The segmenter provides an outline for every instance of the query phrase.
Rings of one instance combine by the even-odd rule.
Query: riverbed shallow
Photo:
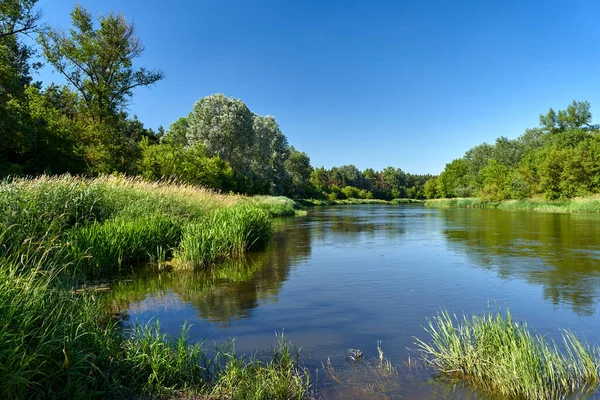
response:
[[[437,382],[417,364],[407,365],[408,361],[418,359],[414,337],[427,338],[424,328],[428,319],[442,309],[459,315],[509,309],[515,320],[526,321],[533,331],[560,340],[561,329],[569,329],[595,344],[600,344],[600,320],[597,315],[600,295],[600,214],[559,214],[476,209],[432,209],[417,205],[360,205],[316,208],[304,216],[277,220],[270,249],[227,263],[208,273],[155,271],[140,273],[114,286],[112,295],[116,306],[128,312],[128,323],[135,321],[142,323],[158,319],[164,331],[178,335],[184,323],[190,325],[189,332],[192,341],[222,342],[234,337],[237,353],[267,350],[276,344],[276,332],[283,332],[302,352],[302,359],[314,372],[319,397],[330,398],[489,398],[458,386]],[[386,358],[397,368],[394,375],[373,375],[364,362],[376,366],[378,340]],[[361,349],[364,355],[358,370],[347,361],[348,349]],[[325,368],[330,360],[333,374]]]

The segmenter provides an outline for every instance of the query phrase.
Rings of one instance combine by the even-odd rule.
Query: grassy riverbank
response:
[[[600,353],[598,348],[590,346],[567,330],[563,335],[563,353],[556,344],[542,336],[532,334],[526,324],[513,323],[510,313],[493,315],[489,313],[469,319],[452,317],[447,312],[442,312],[431,321],[427,330],[431,337],[429,344],[417,339],[417,345],[423,353],[425,361],[439,374],[451,380],[465,381],[475,389],[504,398],[529,399],[580,398],[580,395],[594,391],[600,383]]]
[[[389,200],[373,199],[357,199],[354,198],[350,199],[337,200],[315,199],[298,199],[294,201],[301,206],[306,207],[324,206],[345,205],[356,205],[369,204],[384,205],[407,204],[421,204],[424,202],[421,200],[404,198],[398,199]]]
[[[183,393],[230,398],[303,398],[307,392],[309,384],[308,376],[284,339],[265,361],[235,355],[231,347],[216,350],[188,343],[184,330],[180,338],[170,338],[160,332],[159,325],[137,326],[127,335],[122,335],[120,316],[110,315],[102,294],[77,291],[77,282],[110,277],[141,263],[171,260],[175,267],[209,268],[214,263],[266,245],[271,233],[272,216],[295,215],[294,203],[288,199],[223,195],[197,187],[167,183],[149,183],[136,179],[113,177],[85,179],[66,176],[6,181],[0,185],[0,393],[6,398],[82,398],[174,396]]]
[[[519,200],[510,200],[499,202],[493,202],[472,198],[433,199],[425,201],[424,205],[427,207],[438,208],[482,208],[499,209],[512,211],[523,210],[566,213],[574,212],[591,213],[596,213],[600,212],[600,196],[594,196],[562,200],[557,200],[551,201],[540,198],[536,198]]]

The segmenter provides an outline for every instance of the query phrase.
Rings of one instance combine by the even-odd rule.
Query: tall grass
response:
[[[75,230],[68,236],[68,244],[78,273],[90,278],[106,276],[120,271],[124,267],[136,263],[153,260],[164,260],[172,250],[179,242],[181,234],[181,222],[169,216],[152,214],[147,216],[131,218],[118,217],[101,223],[86,224]]]
[[[217,210],[201,221],[189,224],[184,228],[181,242],[175,254],[176,264],[197,268],[206,266],[226,258],[238,256],[247,251],[262,248],[266,245],[271,234],[272,224],[269,213],[262,209],[247,205],[241,205]]]
[[[85,277],[96,277],[118,273],[123,267],[152,259],[169,257],[179,244],[183,231],[187,232],[182,254],[188,254],[194,236],[199,236],[205,251],[211,246],[206,260],[194,263],[202,266],[264,245],[270,235],[270,217],[295,214],[295,202],[282,197],[222,195],[203,188],[166,182],[150,183],[135,178],[107,177],[88,179],[69,176],[6,180],[0,183],[0,256],[16,251],[21,251],[65,246],[71,249],[70,258],[59,261],[68,263]],[[205,241],[210,236],[213,243]]]
[[[267,361],[261,361],[255,357],[249,359],[239,358],[232,358],[224,369],[218,384],[213,391],[213,394],[220,397],[229,395],[234,399],[263,400],[280,399],[284,400],[303,399],[308,395],[310,388],[309,371],[299,366],[299,352],[294,352],[282,333],[278,338],[278,347],[273,349]]]
[[[184,393],[209,394],[217,391],[226,398],[258,398],[254,392],[256,382],[262,382],[267,393],[275,393],[282,398],[303,398],[307,393],[309,382],[297,360],[291,361],[283,348],[264,363],[252,358],[237,356],[231,346],[209,351],[203,344],[190,344],[185,327],[180,337],[172,338],[162,333],[158,324],[136,325],[125,336],[121,330],[120,321],[107,313],[107,307],[98,295],[73,293],[62,289],[58,268],[23,267],[5,259],[0,262],[0,398],[130,398],[168,396]],[[261,398],[276,398],[266,394]],[[234,378],[237,385],[230,386]]]
[[[446,312],[441,312],[429,324],[427,331],[431,336],[431,343],[417,339],[417,344],[421,351],[427,364],[440,374],[449,378],[463,380],[477,389],[507,398],[547,399],[574,396],[595,389],[599,384],[600,353],[597,348],[589,346],[577,338],[573,333],[566,331],[563,335],[564,352],[560,351],[556,343],[541,336],[532,334],[526,324],[520,324],[513,321],[509,311],[506,315],[489,313],[469,319],[465,316],[460,321],[456,316],[452,317]]]
[[[98,294],[69,290],[73,273],[86,278],[106,277],[136,263],[168,257],[185,238],[184,250],[189,248],[199,232],[204,247],[219,249],[198,265],[234,256],[267,245],[271,230],[271,216],[293,213],[293,206],[285,199],[256,199],[240,196],[225,196],[201,188],[164,182],[154,183],[124,177],[105,177],[88,179],[65,176],[31,179],[16,179],[0,182],[0,398],[132,398],[141,396],[172,395],[180,392],[209,394],[217,387],[230,399],[233,389],[222,383],[228,364],[242,365],[243,379],[255,381],[271,375],[271,364],[248,364],[232,352],[218,351],[215,357],[202,346],[189,344],[185,329],[179,338],[171,338],[161,333],[159,326],[134,327],[127,335],[122,331],[119,316],[110,315],[107,299]],[[296,384],[299,372],[290,375],[279,369],[279,385],[288,387],[295,397],[302,397],[306,386]],[[251,396],[242,390],[239,396]]]

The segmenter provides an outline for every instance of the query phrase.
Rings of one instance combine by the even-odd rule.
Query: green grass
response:
[[[86,224],[74,230],[68,237],[68,247],[71,252],[78,275],[94,278],[109,276],[115,272],[120,272],[123,268],[137,263],[155,260],[162,261],[170,254],[172,249],[177,246],[180,240],[182,222],[168,216],[151,214],[147,216],[130,218],[119,217],[99,223]]]
[[[30,179],[13,179],[0,182],[0,256],[17,251],[21,252],[35,250],[44,253],[51,248],[70,248],[69,257],[59,261],[70,265],[69,273],[85,278],[95,278],[117,274],[124,268],[143,262],[168,258],[174,253],[183,237],[184,242],[178,252],[200,267],[224,258],[238,256],[243,252],[263,247],[270,236],[270,217],[295,215],[297,206],[292,200],[283,197],[222,195],[203,188],[166,182],[149,183],[136,178],[106,177],[87,179],[69,176]],[[198,254],[192,256],[201,247],[207,259],[198,261]],[[196,235],[201,242],[195,250],[190,250]]]
[[[474,198],[433,199],[425,201],[425,206],[435,208],[495,208],[503,210],[512,211],[525,210],[547,212],[569,213],[573,212],[590,213],[596,213],[600,212],[600,197],[595,196],[562,200],[545,200],[542,198],[536,198],[517,200],[507,200],[499,202],[494,202],[482,200]]]
[[[260,362],[248,357],[237,357],[231,348],[208,350],[201,344],[189,344],[185,328],[180,338],[173,338],[161,333],[159,325],[135,326],[128,332],[123,332],[119,314],[110,315],[110,298],[104,294],[78,290],[72,285],[80,279],[104,278],[140,263],[165,259],[175,252],[184,260],[203,267],[226,258],[237,257],[248,251],[266,246],[271,234],[271,217],[295,214],[294,204],[290,199],[223,195],[202,188],[164,182],[150,183],[137,179],[113,177],[91,179],[63,176],[0,181],[0,392],[4,398],[130,398],[190,395],[210,396],[217,389],[226,398],[255,398],[256,382],[262,382],[266,399],[275,393],[282,398],[304,398],[308,387],[308,378],[296,363],[282,364],[278,354],[270,362]],[[241,277],[255,273],[241,268],[213,271],[214,279],[224,272]],[[233,387],[229,384],[234,378],[240,385]]]
[[[255,400],[288,399],[302,399],[306,397],[310,389],[309,371],[299,366],[299,352],[294,352],[282,333],[278,338],[278,347],[273,349],[266,362],[260,360],[255,357],[249,359],[239,358],[232,358],[224,369],[218,383],[212,393],[219,397],[230,396],[234,399]]]
[[[599,383],[600,354],[597,347],[591,347],[567,330],[563,335],[563,345],[565,350],[561,352],[556,343],[541,336],[532,334],[527,325],[514,322],[509,312],[505,315],[488,313],[480,316],[459,319],[451,316],[446,312],[441,312],[429,324],[426,330],[431,336],[431,341],[427,342],[417,339],[417,345],[422,352],[425,362],[439,374],[452,380],[464,381],[478,390],[508,398],[548,399],[575,396],[595,389]]]
[[[80,294],[65,290],[58,266],[41,265],[53,261],[40,259],[40,266],[20,267],[18,257],[12,260],[0,259],[0,393],[6,398],[154,398],[158,396],[175,396],[183,393],[209,395],[217,392],[225,398],[274,398],[273,393],[282,398],[305,398],[310,382],[296,359],[291,360],[285,346],[273,353],[270,360],[260,362],[250,357],[237,357],[231,345],[209,350],[203,343],[190,344],[185,327],[180,337],[174,338],[161,332],[158,322],[144,326],[135,325],[127,335],[122,334],[119,319],[108,314],[106,305],[99,294],[84,293]],[[257,393],[263,393],[263,397],[257,397]]]
[[[271,234],[272,222],[268,212],[250,205],[241,205],[217,210],[201,221],[188,224],[184,227],[181,241],[175,253],[175,261],[176,265],[198,268],[202,268],[228,258],[239,256],[248,251],[266,247]]]

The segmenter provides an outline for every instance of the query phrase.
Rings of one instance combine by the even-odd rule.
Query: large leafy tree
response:
[[[310,164],[310,158],[306,153],[298,151],[292,146],[290,149],[290,154],[288,158],[285,162],[285,166],[288,177],[286,184],[286,195],[292,197],[306,197],[309,193],[311,185],[310,184],[310,179],[312,171],[313,170]]]
[[[41,12],[38,10],[33,10],[38,0],[0,0],[0,38],[20,34],[27,34],[35,31],[38,27],[38,23],[41,17]]]
[[[116,171],[135,172],[135,160],[139,155],[137,144],[143,135],[135,132],[140,130],[135,121],[127,121],[126,107],[133,95],[133,89],[142,86],[149,86],[163,78],[163,72],[134,67],[134,60],[143,54],[144,48],[135,33],[133,24],[128,23],[123,15],[110,14],[106,16],[100,16],[96,25],[91,14],[81,6],[76,6],[71,13],[73,27],[66,33],[57,29],[48,28],[39,40],[45,56],[49,63],[64,76],[80,96],[82,105],[78,117],[85,129],[80,139],[86,150],[86,161],[92,173],[106,173]]]
[[[287,139],[280,129],[275,119],[271,116],[264,116],[254,115],[253,127],[255,136],[254,141],[254,148],[252,162],[252,167],[255,178],[255,193],[266,193],[274,195],[282,195],[284,188],[284,184],[287,176],[284,164],[289,156],[290,152]]]
[[[254,118],[252,113],[242,101],[232,97],[228,98],[222,94],[215,94],[201,99],[196,102],[192,111],[188,118],[187,140],[189,146],[199,142],[204,145],[209,155],[216,156],[229,163],[235,172],[238,183],[238,190],[243,192],[251,190],[253,178],[251,168],[251,163],[253,155],[255,134],[253,124]]]
[[[31,68],[38,66],[29,61],[34,50],[20,39],[22,35],[30,32],[35,28],[39,14],[33,11],[36,1],[30,0],[0,0],[0,175],[21,172],[20,166],[28,157],[30,153],[35,147],[35,137],[31,120],[28,111],[26,87],[31,84]]]
[[[57,29],[48,29],[46,33],[40,36],[40,42],[47,60],[73,85],[83,98],[91,117],[99,120],[117,113],[125,107],[133,94],[132,90],[137,87],[152,85],[163,78],[163,73],[158,70],[149,70],[143,67],[136,69],[133,64],[134,60],[143,54],[144,48],[139,39],[135,36],[134,25],[127,22],[123,15],[112,14],[98,17],[98,26],[95,25],[91,13],[80,6],[76,6],[71,13],[73,27],[68,34]]]

